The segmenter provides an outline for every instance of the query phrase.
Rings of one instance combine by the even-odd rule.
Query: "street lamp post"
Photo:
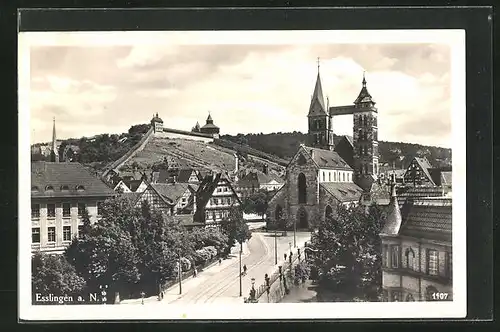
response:
[[[182,292],[182,270],[181,259],[181,255],[179,254],[178,266],[179,280],[179,293],[181,296]]]
[[[294,226],[294,235],[293,239],[294,243],[294,247],[296,247],[296,226],[297,222],[295,219]]]
[[[275,228],[274,240],[276,241],[274,241],[275,247],[275,265],[276,265],[278,261],[276,260],[278,260],[277,245],[277,229]]]
[[[242,252],[242,243],[240,243],[239,260],[239,295],[241,298],[242,294],[242,268],[241,264],[242,264],[241,260]]]
[[[289,242],[289,246],[290,252],[292,251],[291,242]]]

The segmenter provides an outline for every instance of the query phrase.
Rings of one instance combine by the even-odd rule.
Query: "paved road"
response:
[[[239,262],[238,255],[233,255],[233,257],[211,267],[204,271],[200,272],[196,278],[192,278],[185,280],[182,284],[182,295],[179,295],[179,286],[175,285],[166,291],[163,302],[155,301],[158,304],[185,304],[208,303],[243,303],[243,297],[248,297],[251,286],[251,277],[256,279],[255,286],[257,287],[264,282],[264,276],[267,272],[269,275],[276,269],[274,249],[274,236],[270,233],[258,233],[256,232],[243,248],[242,261],[242,266],[247,265],[247,275],[242,278],[242,297],[239,296]],[[287,237],[278,236],[277,240],[278,246],[278,265],[282,264],[285,252],[289,253],[289,244],[291,242],[294,255],[298,252],[293,247],[293,232],[289,232]],[[304,242],[309,240],[310,236],[310,232],[298,232],[296,238],[298,247],[303,246]]]

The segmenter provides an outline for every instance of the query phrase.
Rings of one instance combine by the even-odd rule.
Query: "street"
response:
[[[242,264],[247,266],[247,274],[242,277],[242,297],[239,296],[239,258],[237,253],[232,255],[220,264],[216,264],[206,270],[199,272],[197,277],[185,279],[182,283],[182,295],[179,294],[179,283],[173,286],[165,291],[163,301],[157,301],[155,296],[145,300],[145,304],[191,304],[214,303],[243,303],[243,297],[249,297],[251,286],[251,278],[255,278],[255,288],[264,283],[264,274],[271,275],[276,268],[275,262],[274,243],[274,233],[254,232],[252,238],[243,245]],[[278,266],[283,263],[285,253],[289,254],[291,242],[293,254],[297,255],[297,250],[293,246],[293,232],[288,232],[288,236],[282,236],[278,233],[277,241],[278,251]],[[296,232],[296,239],[297,248],[303,246],[310,238],[310,232]],[[134,300],[135,304],[140,303]]]

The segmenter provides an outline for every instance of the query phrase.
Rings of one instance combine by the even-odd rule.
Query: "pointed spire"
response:
[[[212,123],[213,121],[212,117],[211,116],[210,111],[208,111],[209,114],[207,118],[206,123]]]
[[[371,104],[372,107],[375,103],[372,98],[372,97],[368,91],[366,85],[365,71],[363,71],[362,89],[361,90],[358,96],[354,102],[354,104],[359,105],[357,104],[367,103]]]
[[[51,157],[51,161],[55,162],[59,162],[59,156],[57,147],[56,130],[55,121],[55,117],[53,117],[53,133],[52,138]]]
[[[396,193],[396,184],[392,181],[391,188],[391,199],[388,207],[388,211],[387,218],[385,224],[381,233],[387,235],[398,235],[402,222],[402,218],[400,209]]]
[[[326,113],[326,109],[322,90],[322,86],[321,81],[319,69],[319,57],[318,60],[318,69],[317,78],[312,98],[311,97],[311,102],[309,111],[309,115],[327,114]]]

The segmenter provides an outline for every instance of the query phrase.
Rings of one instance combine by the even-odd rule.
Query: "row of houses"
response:
[[[208,174],[204,177],[192,176],[183,175],[179,179],[184,181],[149,182],[146,178],[137,180],[129,178],[120,179],[113,190],[100,179],[82,165],[78,163],[31,162],[31,204],[32,250],[59,253],[63,252],[72,239],[80,235],[83,225],[82,215],[85,208],[89,213],[91,223],[95,223],[101,216],[102,204],[106,199],[120,195],[127,197],[133,206],[140,206],[143,201],[148,201],[150,205],[162,211],[165,217],[174,219],[187,228],[198,227],[212,227],[228,215],[230,207],[240,205],[241,201],[228,178],[221,174]]]

